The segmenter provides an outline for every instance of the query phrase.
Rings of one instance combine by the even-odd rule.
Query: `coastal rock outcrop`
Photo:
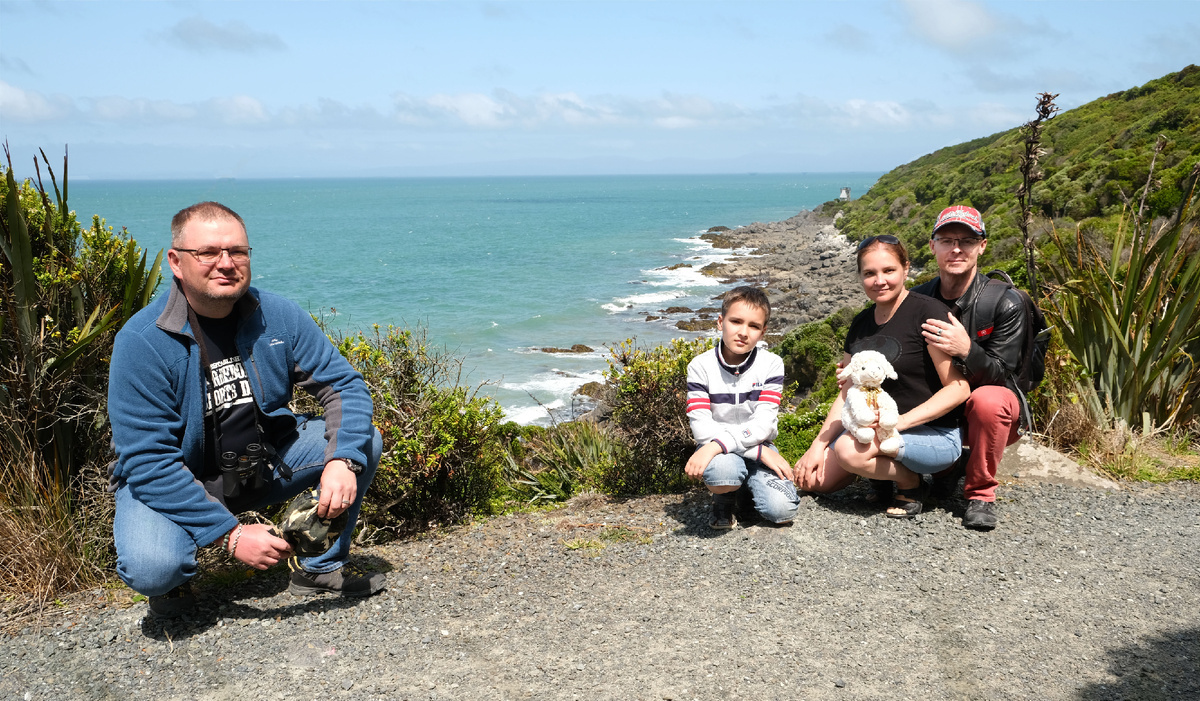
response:
[[[763,287],[772,300],[771,332],[785,332],[798,325],[822,318],[845,306],[861,306],[867,302],[857,278],[854,246],[833,225],[833,219],[818,212],[806,211],[781,222],[755,223],[721,233],[723,247],[754,250],[752,254],[735,256],[723,264],[705,267],[704,272],[725,281],[736,281]]]

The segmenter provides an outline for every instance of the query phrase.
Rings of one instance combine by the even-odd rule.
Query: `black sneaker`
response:
[[[968,502],[963,520],[964,527],[980,530],[991,530],[996,527],[998,520],[994,508],[994,503],[973,499]]]
[[[754,504],[753,495],[748,487],[744,486],[735,492],[736,498],[735,521],[744,524],[752,524],[758,522],[761,518]]]
[[[736,499],[732,493],[713,495],[711,516],[709,523],[709,527],[715,530],[728,530],[734,528],[737,522],[735,514],[736,504]]]
[[[386,574],[377,572],[369,573],[352,564],[348,563],[337,570],[325,573],[314,573],[303,570],[295,556],[287,561],[292,574],[288,592],[295,596],[305,596],[322,593],[338,594],[344,597],[363,597],[371,595],[382,589],[386,582]]]
[[[153,617],[159,619],[174,619],[194,611],[197,603],[189,581],[184,583],[162,595],[148,597],[149,608]]]

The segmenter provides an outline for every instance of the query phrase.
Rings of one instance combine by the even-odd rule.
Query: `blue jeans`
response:
[[[116,513],[114,521],[114,539],[117,551],[117,575],[131,588],[144,595],[153,596],[164,594],[193,577],[197,573],[196,544],[188,534],[166,516],[149,508],[132,496],[126,485],[116,491]],[[260,501],[249,506],[249,511],[284,502],[319,483],[325,464],[325,420],[318,418],[305,420],[302,416],[296,432],[277,448],[280,458],[293,468],[292,479],[286,480],[276,473]],[[300,559],[301,566],[311,572],[329,572],[340,568],[347,560],[362,500],[374,477],[382,451],[382,437],[376,430],[367,466],[357,477],[357,497],[348,510],[348,525],[330,549],[321,555]]]
[[[932,474],[949,468],[959,457],[962,451],[961,430],[957,427],[947,428],[925,425],[900,432],[904,443],[895,459],[913,472],[920,474]]]
[[[703,473],[703,481],[708,486],[747,486],[753,498],[755,508],[763,518],[775,523],[785,523],[793,520],[799,505],[799,497],[793,482],[778,477],[770,468],[755,460],[749,460],[734,454],[721,454],[712,459]]]

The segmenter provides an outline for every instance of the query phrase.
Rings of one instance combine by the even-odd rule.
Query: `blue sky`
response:
[[[1036,92],[1054,91],[1067,109],[1200,62],[1200,2],[980,2],[973,0],[907,0],[868,2],[60,2],[0,0],[0,130],[19,164],[43,147],[52,157],[69,143],[73,178],[155,178],[883,171],[944,146],[1014,127],[1031,116]]]

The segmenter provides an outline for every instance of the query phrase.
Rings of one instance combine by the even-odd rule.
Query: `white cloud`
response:
[[[228,22],[223,25],[217,25],[198,15],[179,21],[165,32],[167,40],[201,54],[216,51],[223,51],[248,54],[263,51],[281,51],[288,47],[277,34],[257,31],[242,22],[234,21]]]
[[[208,101],[205,105],[216,120],[223,124],[230,126],[252,126],[265,125],[272,120],[265,107],[256,99],[245,96],[234,96],[227,98],[216,98]]]
[[[69,98],[62,96],[45,97],[39,93],[22,89],[0,80],[0,121],[11,121],[17,123],[36,123],[61,119],[69,115],[75,110]]]
[[[871,101],[859,99],[851,99],[842,104],[841,109],[848,121],[850,126],[858,127],[866,125],[889,127],[907,127],[913,124],[913,116],[905,107],[895,101]]]
[[[404,132],[523,131],[590,132],[594,138],[612,138],[631,129],[676,133],[702,130],[752,133],[756,130],[786,129],[814,133],[890,134],[926,130],[950,130],[977,125],[981,130],[1012,126],[1023,121],[1019,108],[998,102],[952,108],[927,100],[894,101],[863,98],[833,101],[802,94],[755,108],[690,94],[663,93],[652,98],[611,95],[586,96],[573,92],[551,92],[522,95],[506,90],[421,96],[397,93],[386,110],[367,105],[351,106],[326,97],[311,103],[272,108],[249,95],[222,96],[192,103],[107,96],[70,100],[64,97],[51,98],[0,81],[0,118],[15,123],[102,124],[116,128],[195,127],[206,129],[275,130],[300,129],[348,131],[357,130]]]
[[[994,15],[980,3],[972,0],[901,0],[909,16],[909,28],[919,37],[938,47],[953,53],[966,54],[976,52],[982,44],[986,44],[1002,27],[1006,22]]]

